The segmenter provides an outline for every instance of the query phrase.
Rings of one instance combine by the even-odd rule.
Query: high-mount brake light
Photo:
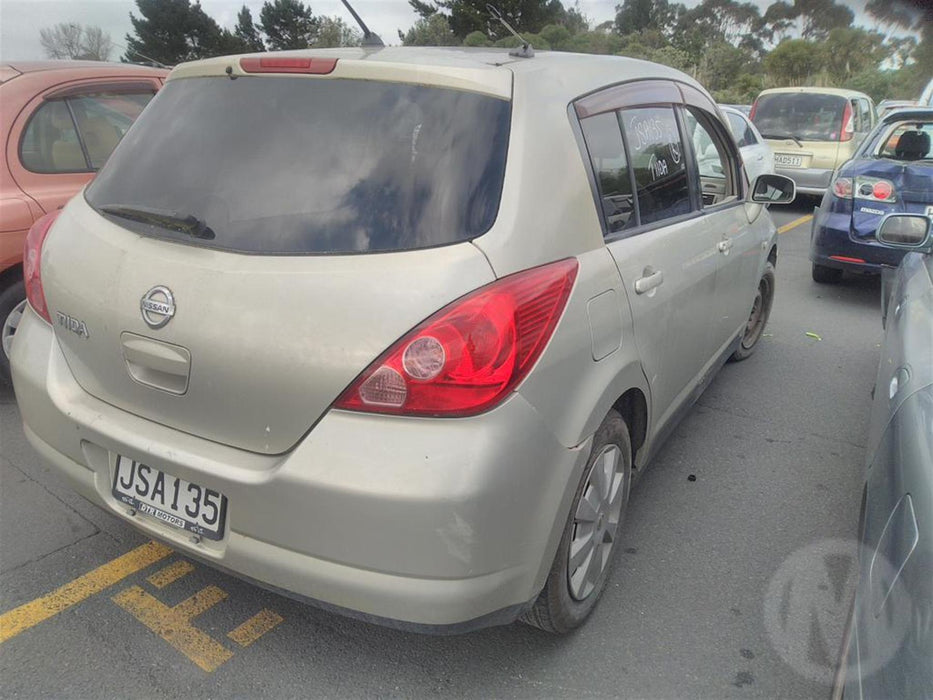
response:
[[[43,244],[52,225],[60,214],[60,210],[56,210],[45,215],[36,221],[29,230],[25,239],[23,257],[23,268],[24,284],[28,301],[30,305],[37,314],[51,324],[51,319],[44,293],[41,277],[41,258]]]
[[[287,73],[324,75],[330,73],[335,69],[338,59],[334,58],[299,57],[245,57],[240,59],[240,68],[247,73]]]
[[[578,262],[571,258],[508,276],[472,292],[446,306],[405,335],[374,362],[347,388],[334,404],[335,409],[412,416],[461,417],[479,414],[498,404],[526,377],[550,339],[566,305],[578,271]]]

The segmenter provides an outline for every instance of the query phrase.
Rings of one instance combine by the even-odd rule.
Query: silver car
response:
[[[462,631],[521,618],[550,631],[566,632],[587,618],[606,582],[632,482],[725,360],[748,358],[761,338],[774,295],[776,228],[762,203],[792,200],[793,182],[773,174],[748,185],[735,144],[712,99],[695,81],[674,69],[617,57],[540,53],[530,59],[492,50],[390,48],[311,51],[213,59],[179,66],[86,191],[70,202],[56,219],[37,222],[27,241],[25,275],[30,304],[11,352],[14,384],[28,439],[85,497],[180,551],[259,583],[368,620],[425,631]],[[702,172],[692,146],[700,134],[714,144]]]

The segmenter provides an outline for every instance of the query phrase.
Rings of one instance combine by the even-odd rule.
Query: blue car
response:
[[[812,263],[812,278],[820,284],[840,281],[844,271],[878,274],[885,267],[896,267],[904,255],[904,251],[882,246],[875,238],[875,232],[882,218],[891,213],[933,214],[933,108],[908,108],[887,113],[864,140],[853,157],[839,168],[814,215],[811,233],[810,259]]]

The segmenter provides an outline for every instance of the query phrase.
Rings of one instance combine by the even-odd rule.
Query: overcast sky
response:
[[[112,58],[117,61],[122,52],[126,34],[133,30],[128,17],[131,11],[138,13],[134,0],[0,0],[0,61],[45,59],[39,41],[39,29],[63,22],[74,22],[99,26],[108,33],[117,46]],[[399,44],[397,30],[406,31],[417,19],[406,0],[350,0],[352,4],[371,30],[381,35],[386,44]],[[236,25],[236,15],[244,3],[250,7],[256,22],[264,0],[201,0],[202,8],[220,24],[230,29]],[[616,5],[622,0],[580,0],[579,7],[594,25],[614,18]],[[339,0],[304,0],[316,15],[340,16],[353,26],[354,22]],[[857,11],[857,20],[864,18],[865,0],[843,2]],[[767,0],[755,0],[762,10],[771,3]],[[687,0],[686,5],[691,6],[698,4],[699,0]],[[565,0],[565,6],[572,6],[572,2]]]

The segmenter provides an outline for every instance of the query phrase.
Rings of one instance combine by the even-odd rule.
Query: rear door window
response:
[[[763,95],[757,100],[753,122],[764,138],[781,139],[794,137],[800,140],[823,141],[835,141],[839,139],[846,99],[836,94],[808,93],[774,93]]]
[[[608,234],[634,227],[638,223],[635,214],[631,180],[621,132],[616,112],[610,112],[583,119],[581,125],[595,175]]]
[[[137,93],[88,93],[43,102],[29,120],[20,143],[20,161],[27,170],[38,173],[61,173],[94,171],[102,166],[128,129],[155,94],[148,91]]]
[[[145,234],[223,250],[268,254],[319,254],[410,250],[469,240],[486,232],[495,220],[502,188],[510,124],[511,102],[490,96],[444,88],[364,80],[262,77],[170,79],[86,192],[87,202],[118,224]]]
[[[757,140],[749,124],[740,116],[731,112],[726,112],[730,127],[739,148],[757,145]]]
[[[621,110],[620,114],[627,141],[631,168],[634,174],[640,221],[642,225],[689,213],[692,208],[685,158],[685,152],[673,106],[658,107],[641,107]]]

